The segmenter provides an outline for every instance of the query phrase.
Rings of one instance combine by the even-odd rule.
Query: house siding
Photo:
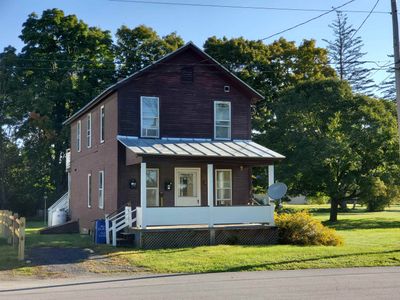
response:
[[[117,104],[117,93],[114,93],[71,124],[71,179],[70,212],[72,220],[80,220],[80,229],[91,229],[93,225],[92,221],[100,218],[104,218],[104,214],[113,212],[117,207],[118,185],[117,174],[118,176],[118,143],[116,138],[117,132],[118,115]],[[100,209],[98,206],[99,171],[104,171],[104,209]],[[92,144],[91,148],[87,148],[86,136],[87,124],[87,115],[89,112],[92,116]],[[105,109],[105,139],[103,143],[100,143],[100,107],[104,105]],[[92,206],[88,209],[87,202],[87,177],[88,173],[92,173]],[[82,141],[81,151],[77,153],[76,144],[76,128],[78,120],[81,120],[81,127],[82,131],[81,136]]]
[[[160,137],[214,138],[214,101],[231,101],[232,127],[232,139],[250,139],[251,131],[250,97],[243,93],[237,83],[223,73],[220,69],[210,65],[210,61],[201,63],[204,59],[191,49],[171,59],[167,64],[162,64],[132,81],[119,89],[119,122],[118,131],[120,135],[140,136],[140,96],[152,96],[159,97],[160,111]],[[194,81],[189,83],[181,81],[181,68],[188,65],[194,65]],[[226,85],[230,86],[230,92],[226,93],[223,89]]]
[[[241,165],[238,161],[234,164],[230,163],[224,163],[216,161],[198,161],[191,159],[173,159],[153,157],[147,157],[142,160],[146,163],[147,168],[159,168],[159,187],[160,205],[170,207],[175,206],[175,168],[201,168],[201,206],[208,206],[207,191],[207,164],[214,164],[214,170],[213,175],[214,177],[214,200],[215,198],[215,169],[232,169],[232,205],[246,205],[250,202],[251,179],[251,166],[247,165]],[[119,172],[119,198],[122,204],[129,204],[133,207],[140,206],[140,164],[126,166],[123,158],[126,155],[120,155]],[[135,179],[137,182],[137,189],[130,189],[128,184],[130,179]],[[164,186],[166,181],[171,181],[173,184],[173,189],[169,191],[165,190]]]

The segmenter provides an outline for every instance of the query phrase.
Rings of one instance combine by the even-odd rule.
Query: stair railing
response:
[[[132,227],[136,220],[136,209],[132,210],[131,206],[126,206],[123,210],[117,213],[114,213],[110,215],[106,215],[105,221],[106,225],[106,243],[115,246],[117,245],[117,233],[123,229],[127,227]],[[111,235],[111,241],[110,238],[110,233]]]

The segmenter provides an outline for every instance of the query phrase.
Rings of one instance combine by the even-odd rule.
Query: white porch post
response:
[[[142,228],[146,228],[146,225],[144,217],[147,206],[146,199],[147,199],[146,180],[146,163],[142,162],[140,165],[140,197],[141,215],[142,213],[140,220],[141,218],[141,226]]]
[[[212,227],[213,225],[213,214],[212,212],[214,204],[214,173],[213,164],[208,164],[207,167],[207,192],[209,211],[209,215],[210,213],[209,220],[209,227]]]
[[[275,179],[274,178],[274,165],[268,165],[268,186],[272,186],[270,185],[274,184]]]
[[[274,174],[274,165],[268,165],[268,187],[275,183]],[[269,198],[269,202],[270,201],[273,199]]]

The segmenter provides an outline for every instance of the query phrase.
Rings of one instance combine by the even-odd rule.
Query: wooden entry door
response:
[[[175,168],[175,206],[201,206],[201,192],[200,177],[201,175],[200,168]]]

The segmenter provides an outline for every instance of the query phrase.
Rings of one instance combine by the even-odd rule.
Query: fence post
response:
[[[12,217],[12,242],[13,248],[16,244],[16,236],[17,238],[16,233],[17,227],[18,223],[17,225],[18,214],[14,214]]]
[[[3,223],[3,215],[4,211],[0,210],[0,236],[3,237],[4,237],[4,233],[3,226],[4,228]]]
[[[7,227],[7,242],[8,244],[12,244],[12,212],[8,211],[7,211],[6,219]]]
[[[18,253],[18,258],[20,261],[24,260],[25,244],[25,233],[26,221],[24,217],[22,217],[21,219],[20,217],[19,232],[19,243],[18,248],[19,246]]]

